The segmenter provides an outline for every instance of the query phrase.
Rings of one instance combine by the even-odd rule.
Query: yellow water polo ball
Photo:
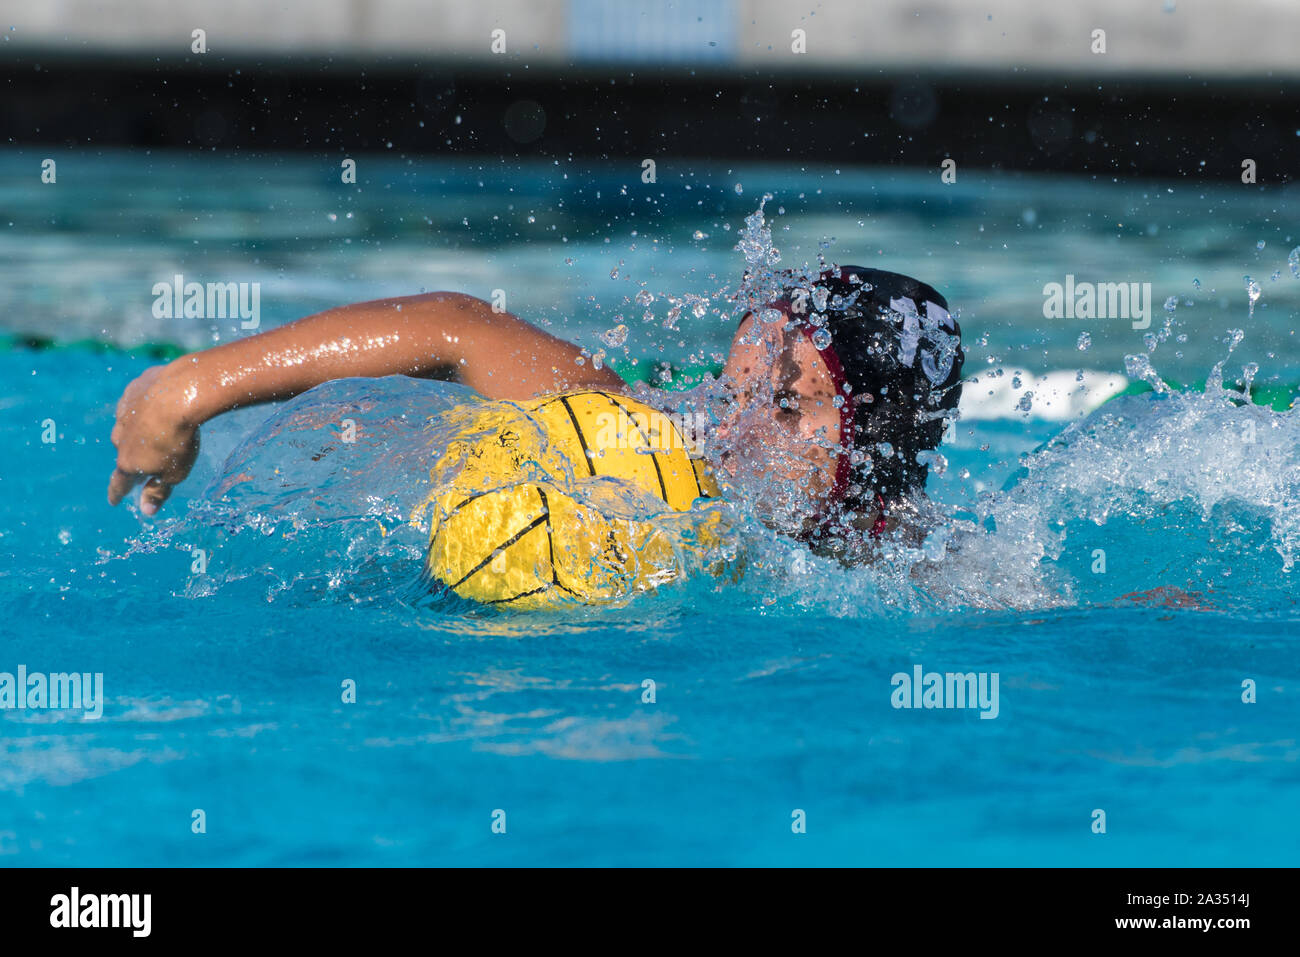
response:
[[[529,608],[577,602],[595,605],[619,601],[676,579],[706,562],[705,554],[722,540],[722,514],[699,500],[715,499],[720,493],[710,469],[669,415],[618,393],[579,390],[524,402],[486,402],[474,408],[432,472],[433,492],[429,500],[431,532],[424,574],[462,597],[487,604]]]

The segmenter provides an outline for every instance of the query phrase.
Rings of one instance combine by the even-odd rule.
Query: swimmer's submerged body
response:
[[[845,266],[804,278],[785,273],[778,297],[742,314],[710,410],[723,446],[715,461],[742,494],[753,494],[763,521],[819,550],[852,562],[868,556],[876,539],[896,528],[927,480],[926,453],[936,448],[959,399],[962,361],[960,333],[944,298],[932,287],[900,274]],[[633,389],[608,367],[596,367],[579,348],[467,294],[442,292],[353,304],[316,314],[262,334],[191,354],[147,371],[129,385],[119,401],[112,436],[118,459],[107,490],[111,505],[122,501],[139,484],[141,512],[152,516],[194,466],[202,423],[235,408],[292,397],[331,379],[403,375],[457,381],[489,399],[520,401],[582,389],[629,396]]]

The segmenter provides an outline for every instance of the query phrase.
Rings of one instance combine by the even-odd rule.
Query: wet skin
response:
[[[597,368],[583,350],[470,296],[446,292],[353,304],[326,311],[263,333],[191,354],[147,371],[127,386],[119,402],[111,438],[118,455],[108,489],[108,501],[115,506],[141,484],[140,503],[144,515],[155,515],[174,487],[186,478],[197,456],[200,425],[231,409],[292,397],[332,378],[402,375],[457,380],[491,399],[518,399],[582,388],[627,392],[628,386],[608,367]],[[736,399],[719,435],[733,450],[725,464],[734,473],[773,478],[802,490],[805,504],[815,509],[833,486],[836,462],[823,445],[839,444],[839,413],[833,406],[834,384],[811,341],[783,320],[762,327],[760,340],[746,342],[754,320],[746,320],[739,329],[724,371]]]
[[[791,326],[788,318],[756,327],[757,320],[749,316],[737,330],[722,376],[732,386],[734,398],[732,410],[719,429],[719,438],[733,448],[722,455],[723,466],[735,475],[747,470],[791,488],[802,490],[812,508],[822,507],[834,485],[837,460],[830,450],[841,442],[840,411],[835,407],[836,383],[808,336]]]

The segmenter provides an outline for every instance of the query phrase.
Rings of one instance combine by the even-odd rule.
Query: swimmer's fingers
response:
[[[169,482],[157,476],[148,477],[141,492],[140,507],[143,514],[147,516],[154,516],[183,476],[177,477],[177,481]],[[146,476],[137,473],[130,473],[119,468],[115,470],[110,480],[108,494],[109,504],[115,506],[131,494],[132,489]]]
[[[131,491],[143,476],[125,471],[117,467],[111,476],[108,488],[108,501],[111,506],[115,506],[129,495]]]
[[[199,444],[197,431],[192,431],[183,447],[177,454],[168,457],[165,469],[150,475],[141,492],[140,509],[145,516],[154,516],[170,495],[173,489],[187,478],[197,458]]]
[[[110,505],[115,506],[128,496],[143,479],[145,483],[141,492],[140,507],[144,515],[153,516],[170,496],[172,489],[186,478],[195,457],[190,454],[163,473],[150,475],[117,467],[110,479],[108,497]]]
[[[170,495],[174,486],[156,477],[152,477],[146,483],[141,494],[140,509],[145,516],[153,516]]]

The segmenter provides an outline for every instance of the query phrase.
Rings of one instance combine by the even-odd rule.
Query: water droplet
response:
[[[1169,296],[1164,303],[1164,309],[1172,314],[1178,307],[1177,296]]]
[[[811,336],[813,346],[819,350],[823,350],[829,347],[832,341],[832,336],[829,330],[822,328],[818,328]]]
[[[1249,316],[1253,316],[1253,311],[1256,301],[1260,298],[1262,291],[1259,283],[1248,276],[1244,276],[1244,281],[1249,300]]]
[[[1192,280],[1194,286],[1197,290],[1201,290],[1201,282],[1197,277]]]
[[[628,327],[624,324],[619,324],[604,332],[601,336],[602,340],[610,347],[621,347],[626,343],[628,336]]]
[[[941,476],[945,474],[948,464],[947,458],[937,452],[929,450],[922,450],[916,454],[916,460],[918,464],[926,466],[936,475]]]
[[[1027,412],[1032,409],[1033,399],[1033,395],[1032,391],[1026,391],[1022,396],[1017,404],[1017,409],[1021,411]]]
[[[1288,257],[1288,264],[1293,277],[1300,280],[1300,246],[1297,247],[1291,251]]]
[[[1079,335],[1076,343],[1078,351],[1087,351],[1091,344],[1091,338],[1089,332],[1084,332]]]
[[[655,300],[654,295],[644,288],[635,295],[635,301],[638,305],[645,306],[652,304]]]
[[[741,183],[735,183],[734,190],[737,195],[743,195],[743,187]]]
[[[1265,240],[1258,241],[1256,246],[1257,250],[1263,250],[1267,244]]]

